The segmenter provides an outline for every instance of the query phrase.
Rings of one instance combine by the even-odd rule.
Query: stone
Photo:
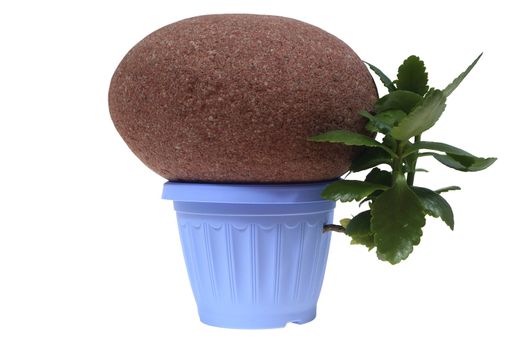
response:
[[[338,38],[312,25],[289,18],[260,15],[231,14],[199,16],[170,24],[148,35],[128,52],[115,71],[109,89],[109,108],[115,127],[129,147],[149,168],[171,181],[234,183],[289,183],[322,181],[338,177],[348,170],[355,150],[341,145],[310,142],[307,137],[331,130],[342,129],[360,132],[364,130],[365,120],[356,114],[361,110],[370,110],[377,98],[377,91],[369,71],[353,50]]]

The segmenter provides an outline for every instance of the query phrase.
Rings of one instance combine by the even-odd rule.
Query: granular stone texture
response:
[[[347,171],[354,152],[347,146],[309,142],[305,138],[324,132],[337,129],[363,131],[365,122],[357,113],[361,110],[370,110],[377,97],[376,87],[368,71],[358,56],[342,41],[317,27],[292,19],[273,16],[235,14],[202,16],[183,20],[164,27],[146,37],[130,50],[118,67],[112,79],[109,94],[110,113],[116,128],[131,150],[152,170],[172,181],[247,183],[277,183],[310,182],[336,178]]]

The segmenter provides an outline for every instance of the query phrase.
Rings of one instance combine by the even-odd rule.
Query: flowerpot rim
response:
[[[290,204],[320,202],[327,201],[320,196],[326,186],[336,180],[317,182],[281,184],[264,184],[258,183],[254,184],[204,183],[183,182],[169,181],[164,184],[163,189],[162,198],[179,202],[214,203],[257,204]]]

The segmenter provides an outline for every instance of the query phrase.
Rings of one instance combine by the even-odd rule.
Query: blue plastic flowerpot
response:
[[[183,252],[192,289],[198,308],[200,318],[203,323],[219,327],[253,329],[283,327],[290,322],[302,324],[314,320],[316,313],[316,307],[324,275],[330,242],[330,233],[323,233],[323,225],[332,222],[334,202],[324,200],[319,196],[327,183],[270,185],[212,184],[167,182],[164,186],[163,197],[174,201]]]

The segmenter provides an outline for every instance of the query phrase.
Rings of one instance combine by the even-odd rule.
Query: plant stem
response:
[[[398,141],[396,145],[396,150],[395,148],[397,158],[394,159],[392,165],[392,175],[393,186],[396,182],[396,180],[400,175],[403,176],[403,149],[406,143]]]
[[[415,175],[416,169],[416,165],[419,152],[417,150],[414,154],[415,159],[414,160],[412,164],[412,169],[409,170],[412,170],[408,172],[407,179],[407,183],[409,186],[413,186],[414,182]],[[415,137],[415,143],[417,143],[421,141],[421,134],[416,136]]]
[[[323,226],[323,233],[332,231],[335,232],[340,232],[345,233],[345,229],[344,227],[340,225],[331,224],[327,224]]]

